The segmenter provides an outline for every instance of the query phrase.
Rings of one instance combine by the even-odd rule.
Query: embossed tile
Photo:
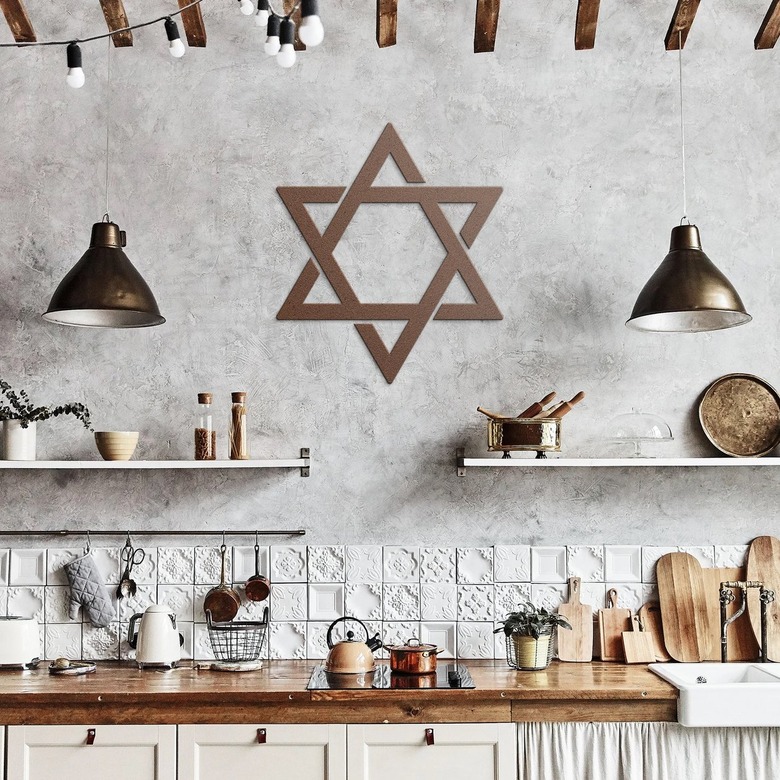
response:
[[[617,546],[607,545],[605,549],[605,560],[604,577],[610,581],[633,582],[642,582],[642,565],[641,546]]]
[[[193,591],[193,615],[195,623],[202,623],[206,621],[206,618],[204,604],[205,598],[212,586],[208,585],[195,585]]]
[[[184,621],[177,621],[177,630],[184,640],[184,642],[180,650],[182,659],[193,659],[194,625],[192,622]]]
[[[308,574],[309,582],[337,583],[345,581],[345,547],[340,545],[331,546],[308,546]]]
[[[689,554],[696,558],[700,563],[703,568],[714,568],[715,554],[714,546],[687,546],[685,547],[678,547],[678,550]]]
[[[270,578],[271,582],[306,582],[307,576],[306,547],[302,545],[290,545],[286,546],[270,546],[270,567],[271,573]]]
[[[455,621],[457,617],[457,587],[454,583],[432,584],[421,584],[421,619],[432,621]]]
[[[422,622],[420,625],[420,639],[422,643],[433,644],[439,647],[443,647],[444,651],[438,654],[438,659],[454,658],[456,655],[456,644],[457,630],[456,623],[452,622]]]
[[[656,582],[656,576],[655,569],[658,559],[664,555],[673,552],[677,552],[678,548],[674,547],[654,546],[642,546],[642,578],[643,582]]]
[[[383,551],[384,565],[384,582],[405,583],[419,582],[419,548],[403,546],[385,546]]]
[[[556,611],[560,604],[566,600],[567,592],[567,586],[554,584],[533,584],[531,590],[531,599],[534,605],[539,608],[544,608],[550,611]]]
[[[382,578],[382,547],[378,545],[356,545],[346,547],[346,581],[358,583],[380,582]]]
[[[420,632],[420,623],[416,621],[407,620],[409,621],[387,621],[382,624],[382,631],[381,635],[386,645],[405,645],[412,638],[419,638]]]
[[[69,615],[69,610],[71,590],[68,586],[46,586],[44,590],[44,598],[45,604],[44,613],[46,623],[50,623],[65,624],[73,622],[80,622],[80,615],[76,620],[71,621]]]
[[[359,583],[347,582],[345,596],[345,613],[363,620],[382,620],[382,585],[378,583]]]
[[[272,623],[270,627],[270,659],[306,659],[307,639],[306,622],[285,622],[283,623]]]
[[[316,583],[308,586],[309,610],[309,619],[319,621],[334,620],[344,615],[344,583]]]
[[[417,621],[420,617],[420,600],[419,585],[413,584],[385,584],[383,590],[383,613],[386,620],[393,621]]]
[[[196,547],[194,551],[194,575],[196,584],[215,584],[220,582],[222,557],[220,547]],[[232,558],[229,547],[225,554],[225,582],[232,583]]]
[[[164,547],[158,549],[158,583],[163,584],[194,584],[194,547]]]
[[[142,546],[144,557],[141,562],[133,566],[131,573],[131,577],[137,584],[152,585],[156,585],[158,580],[158,549],[155,547],[150,547]],[[120,562],[120,577],[124,570],[124,562]]]
[[[462,584],[487,584],[493,582],[493,547],[467,547],[457,549],[457,583]]]
[[[307,585],[296,583],[284,584],[272,584],[270,597],[271,619],[278,622],[289,621],[303,621],[307,619],[308,611]]]
[[[270,615],[270,607],[269,598],[261,602],[257,602],[246,599],[242,594],[242,602],[235,619],[241,621],[255,621],[262,622],[268,619],[264,614],[267,607]]]
[[[47,550],[47,570],[46,585],[68,585],[68,578],[63,566],[68,563],[83,555],[83,550],[74,548],[56,548]]]
[[[581,589],[581,602],[590,606],[596,615],[599,609],[604,608],[606,595],[606,587],[604,583],[583,583]]]
[[[40,586],[34,586],[30,587],[22,586],[17,587],[10,587],[7,592],[7,611],[9,616],[18,616],[28,618],[34,618],[40,622],[44,622],[44,587]]]
[[[423,547],[420,551],[420,581],[426,583],[456,583],[456,557],[455,548]]]
[[[243,583],[256,573],[255,562],[255,554],[254,545],[245,547],[233,547],[233,554],[232,579],[233,583]],[[258,552],[259,564],[259,571],[261,575],[268,576],[269,568],[269,548],[266,546],[261,546]]]
[[[458,621],[477,622],[494,620],[494,585],[458,585]]]
[[[8,597],[8,587],[0,587],[0,616],[6,616],[8,613],[7,609]]]
[[[529,582],[531,578],[531,560],[530,545],[496,545],[494,549],[494,573],[496,582]]]
[[[719,568],[740,568],[746,566],[749,547],[748,545],[731,545],[727,546],[715,546],[715,566]]]
[[[618,594],[617,607],[629,609],[634,613],[641,607],[645,600],[645,595],[644,586],[640,583],[608,583],[604,584],[607,594],[610,589],[616,589]]]
[[[9,550],[0,550],[0,586],[7,585],[9,580],[10,552]]]
[[[46,550],[40,549],[23,549],[10,551],[10,570],[9,585],[14,586],[41,586],[46,584]]]
[[[495,616],[496,620],[503,619],[510,613],[518,610],[519,606],[524,603],[531,600],[531,585],[528,583],[500,583],[495,585]]]
[[[86,660],[105,660],[110,659],[115,660],[119,658],[119,647],[120,625],[117,621],[106,627],[98,628],[86,622],[82,626],[82,657]]]
[[[177,621],[186,622],[192,622],[194,619],[194,587],[187,585],[160,585],[157,589],[157,603],[168,607],[177,616]]]
[[[144,613],[149,606],[157,601],[157,590],[156,586],[150,585],[137,585],[136,594],[133,596],[124,597],[116,603],[120,623],[129,622],[130,618],[135,614]]]
[[[120,550],[117,548],[97,547],[93,547],[91,553],[98,569],[103,579],[104,584],[116,586],[119,582],[120,576],[119,560]],[[135,570],[133,570],[133,575],[135,574]]]
[[[193,630],[193,658],[196,660],[213,660],[215,656],[213,650],[206,625],[202,623],[195,623]]]
[[[583,582],[599,582],[604,580],[605,562],[604,548],[600,546],[580,546],[567,546],[567,568],[568,576],[580,577]]]
[[[457,647],[459,657],[465,659],[475,659],[480,658],[489,659],[494,657],[493,623],[457,623]]]
[[[532,569],[532,582],[561,583],[566,581],[566,547],[532,547],[531,551]]]
[[[328,630],[330,623],[326,622],[316,622],[310,621],[307,625],[307,658],[315,660],[324,659],[327,657],[329,650],[326,639]]]
[[[69,624],[47,624],[45,628],[45,657],[49,659],[64,657],[71,659],[82,659],[82,627],[80,623],[71,623]]]

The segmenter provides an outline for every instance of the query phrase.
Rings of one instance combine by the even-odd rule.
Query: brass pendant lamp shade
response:
[[[698,228],[694,225],[682,225],[672,229],[670,251],[639,294],[631,316],[625,324],[637,330],[667,332],[694,332],[718,330],[733,327],[750,322],[752,318],[746,311],[737,291],[702,250]]]
[[[96,328],[136,328],[154,326],[165,322],[159,311],[155,298],[149,287],[123,251],[126,242],[125,233],[113,222],[105,221],[93,224],[90,247],[59,284],[43,317],[47,321],[63,325]]]

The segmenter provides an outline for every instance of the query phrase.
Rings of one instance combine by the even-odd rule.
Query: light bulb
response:
[[[313,47],[319,45],[322,41],[324,37],[324,29],[319,15],[318,4],[318,0],[301,0],[301,21],[298,32],[301,42],[308,46]]]
[[[292,67],[296,61],[296,53],[293,44],[286,43],[281,45],[280,50],[276,56],[277,63],[280,67],[287,68]]]
[[[166,33],[169,43],[169,52],[172,57],[176,58],[180,58],[186,53],[186,49],[180,37],[176,22],[169,18],[165,20],[165,27]]]
[[[276,55],[280,50],[280,17],[272,13],[269,17],[267,25],[267,37],[264,46],[264,50],[267,55],[272,56]]]
[[[239,0],[241,13],[248,16],[254,14],[254,5],[251,0]]]
[[[256,25],[262,27],[266,27],[269,17],[270,17],[269,4],[268,0],[257,0],[257,12],[255,18]]]
[[[85,76],[82,67],[82,57],[80,47],[74,42],[67,46],[66,54],[68,70],[66,78],[66,83],[74,89],[81,88],[85,82]]]

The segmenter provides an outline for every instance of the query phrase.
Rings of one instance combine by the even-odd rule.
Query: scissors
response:
[[[129,596],[134,596],[137,590],[136,582],[130,576],[133,568],[143,562],[146,556],[145,551],[140,548],[133,548],[129,533],[125,545],[121,552],[121,559],[125,566],[116,593],[118,599]]]

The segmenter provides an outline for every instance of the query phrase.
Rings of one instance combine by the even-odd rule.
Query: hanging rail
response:
[[[258,531],[252,530],[223,531],[193,530],[171,530],[167,531],[161,530],[137,530],[133,531],[123,530],[76,530],[63,529],[59,530],[0,530],[0,536],[55,536],[59,537],[82,536],[163,536],[297,536],[305,536],[306,529],[282,530],[262,530]]]

